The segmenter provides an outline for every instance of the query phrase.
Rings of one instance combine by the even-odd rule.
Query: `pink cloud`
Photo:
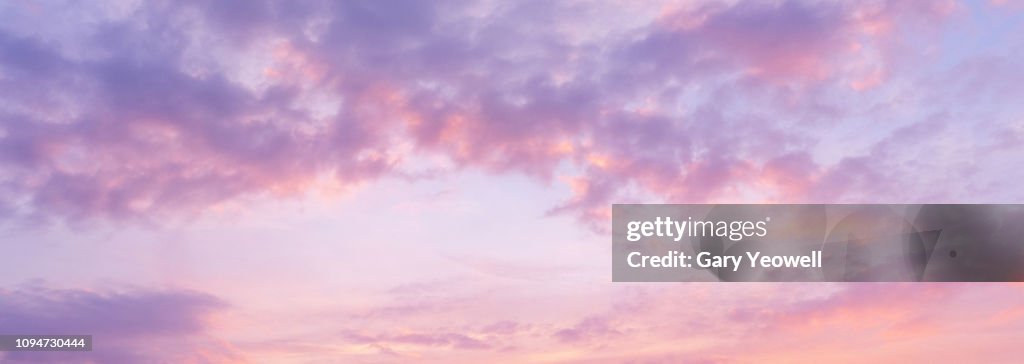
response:
[[[43,219],[137,218],[154,219],[183,210],[198,211],[254,194],[292,195],[301,193],[326,175],[344,187],[386,176],[408,176],[417,166],[406,163],[422,152],[448,158],[457,167],[523,173],[550,181],[567,180],[577,192],[551,211],[573,213],[594,226],[602,226],[602,204],[631,197],[630,189],[677,202],[719,200],[744,189],[763,189],[767,200],[794,199],[809,191],[821,191],[817,198],[834,201],[888,181],[876,156],[848,155],[837,163],[819,166],[814,158],[804,158],[798,171],[779,164],[808,148],[816,130],[796,122],[781,127],[775,120],[851,117],[841,100],[822,98],[815,93],[839,93],[853,83],[858,89],[876,88],[893,73],[891,55],[904,32],[941,23],[963,12],[953,3],[903,4],[817,3],[791,1],[774,4],[711,4],[668,10],[635,29],[611,29],[617,36],[549,40],[508,20],[481,23],[442,4],[415,4],[416,11],[381,5],[340,4],[287,10],[275,4],[253,4],[251,11],[236,14],[207,3],[139,9],[152,27],[119,33],[103,27],[79,30],[79,43],[103,57],[76,58],[55,39],[40,39],[17,29],[5,29],[0,37],[4,75],[2,92],[8,99],[0,141],[5,179],[1,194],[6,213]],[[229,39],[218,52],[236,56],[266,50],[269,60],[252,79],[241,78],[210,58],[185,59],[180,52],[202,45],[168,24],[169,19],[196,16],[205,35]],[[706,99],[681,112],[669,106],[689,98],[687,89],[703,88]],[[870,51],[882,56],[864,68],[847,67]],[[587,29],[589,19],[572,19],[573,29]],[[572,10],[554,6],[545,13],[564,16]],[[455,28],[476,27],[479,40]],[[339,105],[316,105],[316,98],[335,100]],[[131,21],[117,24],[118,28],[138,27]],[[567,165],[574,173],[559,180]],[[532,11],[525,6],[501,11]]]
[[[672,362],[674,358],[686,357],[715,362],[739,362],[761,359],[801,363],[822,358],[848,363],[858,358],[935,360],[951,354],[930,349],[938,345],[969,351],[989,360],[1005,361],[1013,356],[1002,349],[1015,340],[1023,322],[1016,318],[1014,309],[1024,298],[1005,284],[903,284],[881,283],[836,285],[818,284],[739,284],[727,287],[707,284],[687,284],[679,289],[639,285],[602,290],[598,299],[576,296],[578,310],[549,316],[523,315],[516,303],[496,301],[467,311],[452,305],[453,310],[411,311],[385,318],[380,316],[369,325],[343,331],[330,342],[351,348],[344,352],[309,349],[309,358],[338,354],[353,362],[373,361],[380,354],[424,362],[471,362],[485,358],[508,362],[542,360],[565,363],[584,362],[618,362],[625,360]],[[304,337],[287,338],[290,348],[324,339],[323,333]],[[506,318],[496,321],[479,320],[489,312],[504,313]],[[340,319],[333,327],[360,327],[360,323]],[[445,295],[443,287],[436,287],[429,292]],[[366,354],[355,348],[371,350]],[[479,292],[477,298],[489,293]]]
[[[344,188],[391,177],[406,178],[424,169],[519,174],[568,187],[563,202],[551,202],[549,213],[572,215],[597,231],[608,225],[608,205],[617,202],[810,202],[1019,201],[1020,152],[1019,42],[1013,27],[987,29],[995,35],[954,42],[968,20],[984,23],[990,16],[952,2],[843,2],[709,3],[635,16],[616,4],[517,3],[495,7],[433,2],[256,3],[239,6],[224,2],[143,3],[121,18],[105,4],[82,3],[57,10],[19,4],[0,14],[0,212],[3,221],[161,220],[263,195],[286,197],[304,193],[325,177]],[[374,299],[364,297],[339,312],[303,312],[312,323],[296,334],[255,330],[259,339],[229,345],[212,339],[210,318],[230,309],[216,298],[190,291],[97,292],[40,290],[0,291],[0,326],[33,330],[76,327],[115,338],[115,351],[95,353],[101,362],[133,362],[153,357],[198,362],[245,360],[232,345],[265,358],[288,360],[490,362],[500,356],[510,362],[736,361],[835,362],[896,358],[908,361],[1006,361],[1021,332],[1020,292],[1009,285],[736,285],[609,286],[588,281],[575,285],[542,279],[561,270],[535,265],[485,261],[468,267],[476,274],[452,284],[404,286]],[[151,351],[177,337],[191,337],[195,343],[184,354]],[[58,21],[63,13],[99,13],[87,23]],[[420,164],[426,156],[442,159],[441,167]],[[92,321],[71,312],[92,311]],[[5,360],[39,359],[8,354]]]

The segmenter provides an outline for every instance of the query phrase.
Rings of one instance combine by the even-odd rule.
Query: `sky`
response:
[[[1016,283],[611,283],[609,232],[611,203],[1024,203],[1024,29],[1024,3],[1008,0],[948,1],[290,1],[48,1],[0,0],[0,332],[93,334],[96,348],[92,353],[1,353],[2,362],[167,363],[432,363],[907,362],[934,361],[1013,362],[1024,354],[1024,285]]]

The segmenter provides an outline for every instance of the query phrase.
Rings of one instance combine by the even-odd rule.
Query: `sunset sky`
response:
[[[1024,4],[1013,0],[945,1],[287,1],[54,1],[0,0],[0,334],[94,334],[92,353],[0,353],[3,363],[378,363],[401,362],[450,363],[1019,362],[1024,353],[1024,284],[611,283],[610,211],[614,203],[1024,203]]]

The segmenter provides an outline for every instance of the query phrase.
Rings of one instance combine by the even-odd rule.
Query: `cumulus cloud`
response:
[[[931,84],[948,76],[963,90],[1000,90],[993,98],[1017,94],[997,75],[1013,67],[1006,53],[964,63],[970,72],[914,67],[938,53],[960,51],[938,49],[939,27],[972,16],[968,10],[953,2],[828,2],[794,1],[743,3],[707,2],[654,9],[606,4],[451,2],[246,2],[242,5],[220,2],[192,1],[138,4],[78,4],[85,9],[18,3],[8,5],[0,38],[0,213],[37,219],[146,218],[199,210],[255,194],[296,195],[325,178],[344,187],[383,177],[421,176],[424,170],[475,168],[501,173],[523,173],[547,181],[569,184],[574,195],[552,205],[552,213],[569,213],[594,226],[602,226],[610,202],[659,202],[758,201],[819,202],[902,196],[920,174],[937,178],[935,167],[968,168],[968,158],[984,146],[966,146],[955,158],[939,161],[920,150],[941,143],[941,137],[901,136],[896,129],[929,120],[936,98],[954,97]],[[999,102],[998,108],[955,117],[1020,117],[1014,102]],[[421,155],[440,156],[451,163],[426,167]],[[992,184],[993,176],[975,175],[967,184]],[[92,21],[73,21],[72,13],[90,14]],[[933,162],[907,168],[903,162],[915,159]],[[921,191],[916,200],[934,197],[933,191]],[[993,133],[997,127],[979,122],[978,127]],[[977,64],[1004,65],[986,72]]]

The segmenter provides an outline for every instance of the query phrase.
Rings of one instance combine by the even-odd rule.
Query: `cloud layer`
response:
[[[853,202],[860,203],[1021,202],[1024,156],[1024,25],[1022,7],[1003,1],[708,1],[690,2],[410,1],[185,1],[0,2],[0,221],[36,224],[107,222],[114,227],[192,216],[257,197],[288,198],[321,188],[345,190],[390,179],[417,181],[481,170],[492,176],[523,176],[566,193],[545,212],[570,215],[597,232],[606,227],[611,202]],[[356,254],[392,248],[385,232],[351,245],[336,238],[263,226],[219,243],[235,225],[206,227],[196,239],[157,231],[130,249],[101,244],[82,250],[82,262],[125,259],[108,272],[136,271],[144,287],[159,269],[196,290],[130,288],[122,290],[57,289],[36,285],[0,290],[0,330],[26,332],[79,331],[96,335],[97,350],[89,356],[5,354],[4,362],[409,362],[742,362],[959,361],[1011,362],[1024,325],[1024,290],[1015,284],[671,285],[610,284],[604,270],[581,270],[524,248],[519,256],[481,243],[464,226],[470,212],[448,221],[446,234],[414,235],[418,250],[380,267]],[[551,250],[584,261],[606,261],[606,256],[568,243]],[[30,245],[18,257],[40,258],[63,244],[34,244],[37,237],[13,234]],[[440,240],[476,243],[437,264]],[[354,283],[423,278],[379,293]],[[343,254],[357,274],[332,276]],[[428,201],[427,213],[411,215],[428,227],[438,208]],[[92,244],[86,233],[50,239]],[[295,244],[295,250],[273,250],[276,239]],[[455,276],[454,282],[431,280],[441,272]],[[239,297],[216,297],[203,292],[235,292]],[[316,221],[327,226],[339,221],[334,215]],[[80,262],[69,249],[62,259]],[[268,311],[287,304],[288,314]]]
[[[68,362],[89,363],[131,363],[172,361],[179,362],[229,362],[241,357],[231,346],[222,343],[205,334],[210,318],[213,314],[226,308],[224,303],[214,297],[197,292],[169,290],[165,291],[131,290],[103,293],[72,289],[64,290],[47,288],[38,284],[11,290],[0,289],[0,329],[4,334],[33,335],[93,335],[93,352],[20,352],[0,353],[0,359],[12,363]]]
[[[796,362],[858,362],[867,359],[885,362],[951,359],[1013,362],[1006,349],[1018,340],[1024,317],[1018,307],[1024,300],[1020,285],[992,284],[763,284],[722,285],[695,283],[668,286],[620,285],[597,295],[576,291],[573,297],[553,297],[531,292],[537,285],[517,287],[499,284],[504,294],[475,292],[470,306],[463,301],[430,299],[430,295],[409,296],[410,292],[394,293],[391,303],[420,309],[393,310],[368,320],[359,310],[342,313],[333,326],[337,333],[329,344],[316,345],[319,336],[283,337],[272,343],[260,344],[272,356],[280,351],[298,355],[299,361],[331,356],[349,362],[401,361],[434,362],[472,362],[482,360],[505,362],[610,363],[632,362],[657,363],[689,362],[724,363],[761,361]],[[575,301],[576,311],[566,311],[564,300]],[[531,302],[524,307],[514,308],[519,301]],[[534,312],[542,307],[553,316]],[[434,286],[432,292],[452,289]]]
[[[650,4],[593,4],[421,2],[246,2],[242,7],[223,2],[190,1],[142,4],[7,4],[0,39],[0,206],[6,215],[39,219],[142,218],[202,210],[252,194],[292,195],[323,183],[344,187],[383,177],[421,178],[464,168],[520,173],[569,185],[573,194],[551,208],[601,225],[612,201],[815,201],[964,199],[975,191],[1022,177],[1012,172],[977,173],[976,155],[989,157],[981,166],[1020,162],[1020,86],[1004,76],[1018,75],[1020,44],[1007,44],[1005,50],[968,53],[959,48],[937,49],[949,24],[967,27],[980,16],[991,16],[997,6],[948,2],[817,2]],[[951,173],[959,177],[957,186],[928,184]],[[1012,191],[984,198],[1021,198]],[[951,62],[928,62],[940,55]]]

